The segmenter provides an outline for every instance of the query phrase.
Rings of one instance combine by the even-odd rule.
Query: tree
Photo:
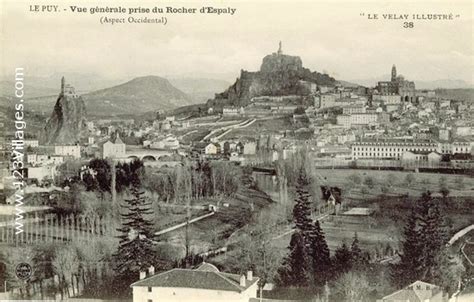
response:
[[[400,262],[391,266],[391,277],[394,284],[400,288],[420,278],[422,274],[423,246],[420,241],[420,233],[417,226],[417,213],[414,206],[404,228],[402,247],[402,252],[400,255]]]
[[[405,184],[409,187],[411,187],[415,180],[414,174],[410,173],[406,175],[405,180]]]
[[[382,183],[380,188],[382,193],[386,194],[389,193],[390,190],[388,185],[384,183],[383,185]]]
[[[96,187],[102,192],[110,192],[111,176],[111,168],[107,160],[103,159],[92,159],[89,163],[88,167],[95,172],[95,176],[92,176],[96,183],[92,182],[90,185],[86,184],[86,186],[89,190]]]
[[[278,270],[277,284],[282,287],[307,287],[310,283],[310,263],[303,235],[299,231],[295,231],[291,238],[289,248],[290,252],[288,256],[284,258],[282,266]]]
[[[359,268],[363,268],[367,262],[367,259],[365,258],[361,249],[359,246],[359,242],[357,232],[354,233],[353,241],[351,245],[351,252],[354,266],[359,269]]]
[[[360,272],[348,272],[344,274],[337,280],[335,288],[336,288],[335,293],[340,298],[336,301],[341,301],[340,297],[344,301],[351,302],[358,302],[369,301],[370,291],[371,293],[372,288],[366,275]]]
[[[44,294],[44,286],[43,281],[52,278],[54,274],[53,260],[55,255],[54,250],[55,246],[51,244],[43,244],[35,246],[34,250],[33,263],[35,268],[34,275],[35,279],[39,281],[40,294],[42,298]]]
[[[464,190],[465,187],[464,178],[465,177],[459,176],[455,178],[456,188],[459,190]]]
[[[316,287],[321,287],[329,280],[331,272],[331,262],[329,249],[326,241],[324,233],[321,228],[318,220],[316,220],[313,225],[312,230],[310,236],[310,255],[312,263],[313,282]]]
[[[343,242],[341,246],[336,249],[334,257],[332,261],[334,266],[334,272],[336,276],[338,276],[347,272],[351,270],[353,263],[352,253],[349,249],[345,242]]]
[[[446,187],[442,187],[439,192],[442,194],[443,198],[447,198],[450,192],[448,188]]]
[[[362,181],[361,177],[356,173],[354,173],[348,176],[349,183],[350,182],[353,186],[360,185]]]
[[[426,280],[432,280],[437,272],[437,257],[439,256],[447,242],[447,237],[445,232],[444,221],[440,211],[439,203],[431,197],[431,193],[429,192],[423,193],[418,205],[420,234],[419,239],[423,245],[423,278]]]
[[[439,253],[436,259],[437,269],[432,279],[433,283],[438,285],[451,294],[457,290],[462,277],[466,270],[463,264],[462,260],[458,254],[451,255],[448,248],[443,248],[442,252]]]
[[[122,227],[117,230],[121,233],[119,236],[120,240],[118,250],[114,257],[116,265],[115,269],[119,275],[127,275],[132,278],[136,279],[139,272],[147,269],[151,266],[155,264],[156,260],[153,239],[154,235],[152,229],[153,223],[150,218],[153,212],[150,208],[151,204],[146,201],[143,195],[145,193],[139,191],[136,182],[131,188],[131,193],[133,198],[125,200],[126,204],[124,207],[125,212],[122,216]]]
[[[312,230],[313,229],[311,217],[311,206],[310,195],[308,192],[309,179],[308,179],[303,167],[301,167],[297,181],[296,186],[296,192],[295,205],[293,209],[293,220],[295,224],[294,228],[302,234],[304,240],[307,247],[309,247],[309,243],[310,241],[309,237]]]
[[[374,189],[375,187],[375,181],[372,177],[368,176],[364,178],[364,184],[370,189]]]
[[[61,292],[61,296],[67,294],[67,297],[71,297],[71,292],[70,294],[69,288],[73,281],[73,275],[77,275],[79,268],[79,264],[77,251],[73,246],[67,245],[69,246],[64,246],[57,250],[56,250],[54,259],[52,264],[55,272],[59,278],[59,288]]]
[[[407,222],[404,232],[404,240],[402,243],[402,248],[401,261],[397,264],[392,266],[392,279],[397,286],[401,287],[407,284],[421,279],[430,282],[434,282],[439,271],[439,265],[442,253],[447,242],[447,238],[445,232],[444,220],[440,211],[439,202],[433,199],[430,192],[426,191],[417,201]]]

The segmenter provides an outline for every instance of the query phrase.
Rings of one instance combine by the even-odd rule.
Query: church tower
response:
[[[392,82],[396,80],[397,74],[395,63],[392,67],[391,76],[391,80]]]

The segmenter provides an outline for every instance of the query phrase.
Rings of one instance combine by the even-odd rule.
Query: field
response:
[[[383,193],[381,188],[385,186],[388,190],[387,195],[394,195],[394,196],[406,194],[410,196],[419,196],[423,191],[429,190],[439,196],[440,182],[442,182],[450,192],[450,196],[474,196],[474,177],[447,174],[427,173],[416,173],[397,171],[371,170],[349,169],[316,169],[317,182],[323,185],[338,186],[342,188],[346,199],[353,200],[367,199],[372,197],[376,197]],[[358,175],[361,180],[362,185],[367,178],[372,178],[375,188],[364,191],[363,188],[368,186],[355,185],[350,179],[350,175]],[[407,176],[407,175],[412,175],[408,177],[413,179],[407,183]]]
[[[253,212],[257,212],[270,203],[268,196],[261,192],[252,189],[242,188],[235,196],[222,199],[216,213],[210,217],[191,224],[188,228],[188,243],[192,252],[197,254],[220,248],[226,245],[227,239],[236,231],[246,225],[251,218]],[[164,258],[177,258],[184,256],[186,240],[186,228],[184,227],[162,235],[158,238],[163,242],[162,250]],[[176,215],[172,215],[173,219],[180,219],[185,220],[185,216],[183,211],[178,211]],[[217,204],[216,200],[207,203]]]
[[[362,247],[371,254],[372,259],[376,258],[381,260],[391,256],[398,248],[403,226],[414,202],[424,191],[429,190],[433,192],[433,196],[439,199],[443,210],[450,235],[474,222],[471,210],[474,205],[474,181],[473,177],[430,173],[411,173],[396,171],[383,171],[348,169],[316,169],[317,185],[337,186],[342,189],[343,212],[354,207],[366,207],[374,209],[374,214],[367,216],[331,215],[321,220],[321,225],[326,237],[329,246],[332,252],[343,242],[350,245],[356,232]],[[291,233],[272,241],[272,245],[277,249],[286,252]],[[443,199],[440,193],[440,183],[450,191],[448,197]],[[360,179],[360,184],[355,185],[351,179],[354,175],[358,175]],[[290,227],[289,226],[277,232],[281,234]],[[408,174],[410,181],[408,186],[406,178]],[[274,197],[279,194],[269,194]],[[372,181],[366,181],[368,177]]]

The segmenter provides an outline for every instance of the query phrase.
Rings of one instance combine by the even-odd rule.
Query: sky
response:
[[[370,78],[389,74],[392,64],[396,64],[399,73],[412,80],[427,81],[441,79],[461,79],[473,85],[474,62],[472,1],[372,1],[191,1],[120,1],[96,0],[36,1],[0,0],[2,68],[2,75],[12,74],[16,66],[25,67],[29,75],[40,76],[63,72],[94,73],[110,78],[155,75],[171,77],[189,76],[221,78],[232,81],[242,70],[258,71],[263,57],[277,50],[278,42],[282,41],[284,54],[300,56],[305,67],[345,80]],[[169,24],[99,24],[100,16],[126,17],[130,15],[110,14],[71,13],[69,5],[89,8],[98,6],[125,7],[195,7],[210,6],[222,8],[230,7],[238,9],[234,15],[188,14],[166,15]],[[403,28],[403,20],[368,20],[366,14],[452,14],[460,16],[451,21],[414,21],[414,28]],[[61,11],[57,13],[35,13],[29,11],[31,4],[45,4],[60,5]],[[135,15],[135,17],[160,17],[161,15]]]

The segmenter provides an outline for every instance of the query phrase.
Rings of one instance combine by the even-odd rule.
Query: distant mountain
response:
[[[179,107],[194,104],[193,100],[186,94],[172,85],[168,80],[157,76],[147,76],[136,78],[123,84],[112,87],[91,92],[82,96],[91,114],[102,115],[134,114],[138,114],[150,111],[173,109]]]
[[[470,88],[474,87],[465,81],[457,79],[440,79],[442,80],[428,81],[415,81],[416,88],[419,89],[436,89],[440,88],[449,89]]]
[[[474,102],[474,88],[465,88],[463,89],[436,89],[436,95],[442,97],[451,99],[455,100],[464,101]]]
[[[24,91],[25,95],[24,98],[31,98],[56,95],[57,93],[57,89],[33,85],[31,85],[25,81]],[[15,82],[11,81],[0,81],[0,96],[5,97],[13,97],[15,93]]]
[[[56,73],[46,76],[39,76],[25,75],[25,87],[28,88],[28,87],[45,89],[46,91],[53,90],[56,97],[58,92],[57,90],[58,84],[63,76],[66,78],[77,87],[77,92],[81,94],[117,85],[131,79],[129,78],[110,78],[94,73],[60,72],[62,73]],[[0,82],[11,82],[14,77],[13,75],[7,75],[2,77]],[[41,92],[41,94],[35,94],[27,97],[29,98],[48,95]]]
[[[455,79],[439,79],[441,80],[425,81],[420,81],[414,80],[416,89],[432,89],[443,88],[447,89],[468,88],[472,88],[473,86],[463,80]],[[348,81],[351,83],[356,83],[363,86],[368,87],[375,87],[379,81],[389,81],[391,76],[389,74],[370,78],[362,79],[356,79]],[[407,80],[413,80],[408,77]]]
[[[213,98],[215,94],[227,88],[230,84],[229,82],[222,80],[213,79],[207,78],[197,78],[188,77],[184,78],[169,78],[170,83],[190,96],[194,100],[198,102],[204,102],[211,98]]]

